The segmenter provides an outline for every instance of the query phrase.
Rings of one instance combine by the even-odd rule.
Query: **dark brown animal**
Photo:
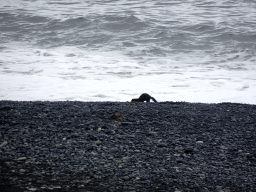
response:
[[[154,98],[149,95],[150,94],[144,93],[141,95],[140,96],[138,99],[132,99],[131,102],[142,102],[147,101],[145,102],[150,102],[150,98],[151,99],[155,102],[157,102],[155,98]]]

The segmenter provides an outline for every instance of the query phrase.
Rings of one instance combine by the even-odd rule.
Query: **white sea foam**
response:
[[[1,57],[4,62],[1,67],[1,90],[0,99],[5,100],[53,100],[51,101],[66,100],[95,101],[128,101],[144,92],[151,93],[158,101],[176,101],[199,102],[213,103],[224,102],[235,102],[256,104],[255,96],[256,90],[255,72],[252,70],[232,70],[220,68],[210,65],[205,67],[199,66],[197,67],[193,64],[183,64],[181,67],[178,61],[165,60],[162,58],[157,66],[150,62],[140,65],[135,61],[114,51],[113,54],[96,51],[87,51],[74,47],[61,47],[45,50],[28,47],[15,45],[15,49],[7,49],[2,52]],[[189,57],[186,61],[182,61],[189,63]],[[172,63],[167,66],[166,63]]]
[[[25,101],[46,100],[54,101],[65,100],[94,101],[129,101],[145,92],[150,94],[160,101],[179,101],[213,103],[226,102],[232,102],[256,104],[256,69],[255,65],[256,55],[254,49],[256,45],[255,34],[255,4],[247,2],[231,4],[227,1],[219,2],[194,0],[189,2],[177,1],[173,2],[167,1],[144,2],[106,1],[89,2],[71,1],[59,1],[47,2],[39,0],[35,2],[17,1],[10,0],[9,3],[4,2],[0,14],[0,38],[0,99]]]

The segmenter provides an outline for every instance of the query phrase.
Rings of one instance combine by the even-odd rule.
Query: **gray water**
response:
[[[93,101],[127,101],[144,92],[150,93],[160,101],[219,102],[225,102],[256,103],[256,78],[255,55],[256,35],[256,1],[228,1],[206,1],[192,0],[184,2],[180,0],[172,1],[163,0],[151,1],[111,1],[101,0],[95,1],[69,0],[55,1],[35,0],[31,1],[11,0],[0,3],[0,100],[70,100]]]

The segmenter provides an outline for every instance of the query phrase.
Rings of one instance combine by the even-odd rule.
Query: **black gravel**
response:
[[[130,104],[126,102],[27,102],[0,101],[0,163],[1,175],[0,187],[1,191],[113,191],[224,191],[256,191],[256,105],[236,104],[232,103],[210,104],[177,102],[143,103]]]

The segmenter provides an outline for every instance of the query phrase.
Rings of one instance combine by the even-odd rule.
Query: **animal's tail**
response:
[[[151,99],[155,102],[157,102],[155,98],[151,97]]]

